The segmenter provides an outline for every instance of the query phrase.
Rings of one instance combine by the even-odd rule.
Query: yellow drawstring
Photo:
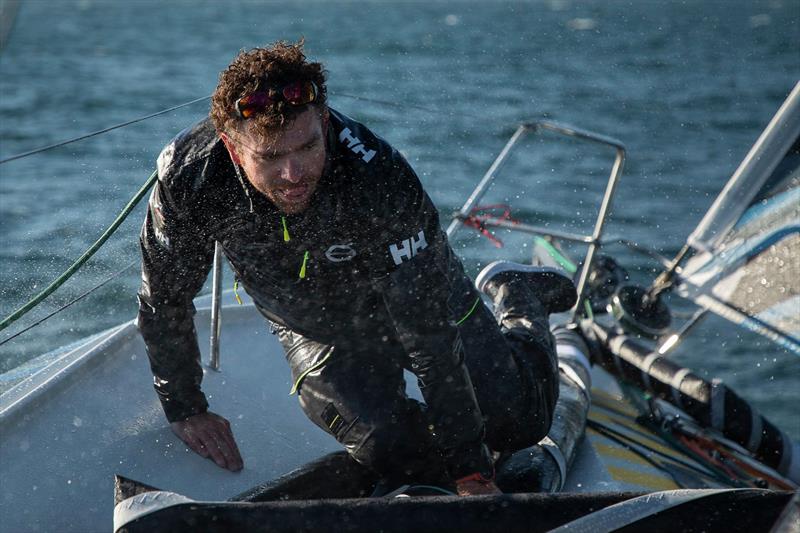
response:
[[[299,278],[303,280],[306,276],[307,268],[307,264],[309,257],[309,253],[307,250],[304,254],[303,261],[299,274]],[[281,219],[283,228],[283,236],[284,242],[289,242],[291,239],[285,217],[281,215]]]
[[[285,217],[281,217],[283,228],[283,236],[284,242],[289,242],[291,239],[289,234],[287,225]]]
[[[303,262],[299,273],[299,278],[303,280],[306,276],[306,269],[309,256],[309,252],[307,250],[304,254]]]

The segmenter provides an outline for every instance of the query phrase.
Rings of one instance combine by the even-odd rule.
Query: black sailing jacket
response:
[[[202,377],[192,301],[204,283],[213,261],[214,240],[220,242],[238,278],[264,314],[274,321],[324,343],[356,339],[376,343],[375,357],[380,357],[380,342],[400,342],[408,355],[433,419],[432,435],[448,455],[484,471],[490,465],[483,439],[483,421],[463,358],[463,347],[456,323],[473,309],[478,296],[440,227],[438,213],[409,164],[396,150],[361,124],[330,109],[326,168],[306,212],[284,216],[238,172],[208,118],[182,132],[159,154],[157,184],[151,196],[141,238],[143,281],[139,294],[140,308],[137,323],[146,343],[156,388],[169,421],[176,421],[208,409],[200,385]],[[306,368],[301,360],[291,368],[296,380]]]

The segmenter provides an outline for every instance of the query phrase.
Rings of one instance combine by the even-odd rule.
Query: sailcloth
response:
[[[800,355],[800,81],[773,118],[687,242],[696,253],[686,262],[681,274],[681,292],[700,305],[754,331],[766,336]]]

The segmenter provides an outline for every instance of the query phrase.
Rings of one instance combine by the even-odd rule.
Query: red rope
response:
[[[479,206],[474,207],[464,221],[464,225],[475,229],[490,240],[496,247],[501,248],[503,245],[502,241],[489,231],[485,224],[486,222],[497,221],[509,221],[515,224],[519,222],[511,217],[511,211],[510,206],[503,204],[493,204],[495,205]],[[503,211],[498,215],[491,213],[502,210]]]

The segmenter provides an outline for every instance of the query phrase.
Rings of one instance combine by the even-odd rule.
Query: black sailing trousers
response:
[[[379,337],[350,338],[330,343],[318,342],[278,324],[271,323],[284,348],[302,408],[311,421],[337,439],[355,460],[386,477],[409,478],[424,472],[436,472],[441,463],[441,451],[437,450],[429,432],[425,405],[407,396],[403,370],[412,369],[400,343],[385,333]],[[510,452],[536,444],[549,430],[558,393],[558,374],[554,343],[545,310],[523,282],[513,281],[501,286],[494,300],[494,315],[482,304],[458,327],[463,346],[464,358],[485,423],[484,441],[493,451]]]

